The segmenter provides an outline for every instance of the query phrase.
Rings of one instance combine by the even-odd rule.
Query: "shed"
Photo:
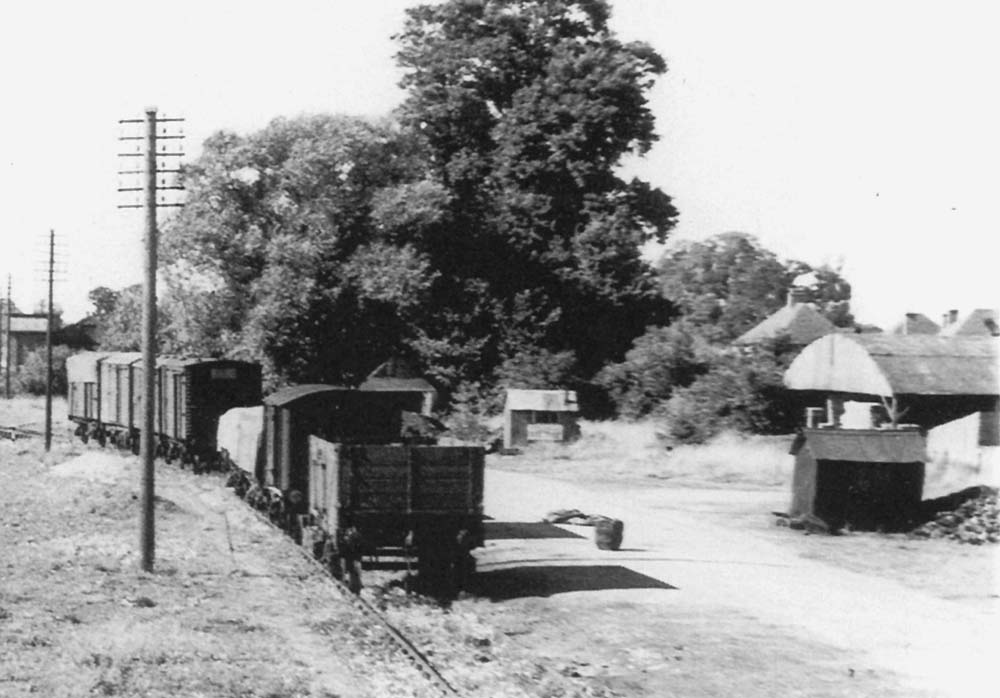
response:
[[[561,390],[542,390],[508,389],[506,395],[503,425],[504,432],[503,436],[504,448],[508,449],[525,445],[533,441],[552,441],[566,443],[579,437],[577,396],[575,391]]]
[[[834,531],[847,526],[857,530],[908,530],[918,521],[923,491],[926,458],[924,436],[914,430],[841,429],[804,429],[793,442],[791,452],[795,457],[790,516],[812,515],[822,520]]]
[[[958,337],[915,335],[833,334],[817,340],[805,348],[790,365],[784,376],[784,383],[789,389],[809,392],[822,398],[842,401],[848,399],[893,400],[906,421],[929,429],[974,412],[996,412],[998,390],[998,340],[990,337]],[[836,422],[836,415],[831,413],[829,422]]]

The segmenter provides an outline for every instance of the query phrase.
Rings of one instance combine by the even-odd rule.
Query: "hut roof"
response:
[[[1000,312],[996,309],[981,308],[972,311],[954,323],[949,325],[940,332],[944,336],[996,336],[997,329],[1000,322]]]
[[[838,329],[809,303],[794,303],[783,307],[735,340],[735,344],[754,344],[786,335],[792,344],[804,346],[820,337],[834,332]]]
[[[578,412],[578,408],[576,392],[563,390],[543,390],[507,389],[506,395],[505,411],[529,410],[534,411]]]
[[[900,335],[935,335],[939,333],[941,329],[939,325],[925,315],[920,313],[906,313],[903,319],[889,330],[889,334]]]
[[[910,463],[926,461],[925,439],[919,432],[910,430],[828,429],[804,429],[796,438],[791,447],[791,454],[796,455],[807,445],[817,460],[823,460],[874,463]]]
[[[870,334],[832,334],[821,338],[808,345],[790,365],[784,376],[785,385],[791,389],[849,393],[878,396],[908,395],[998,395],[998,340],[992,338]]]

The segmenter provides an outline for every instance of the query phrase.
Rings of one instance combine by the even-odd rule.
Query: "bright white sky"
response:
[[[667,58],[670,70],[650,96],[661,139],[648,157],[627,167],[672,194],[682,215],[674,237],[702,237],[734,229],[754,234],[783,257],[838,264],[854,287],[854,310],[860,319],[886,326],[911,309],[938,319],[946,309],[998,306],[995,263],[1000,157],[1000,111],[995,74],[1000,58],[993,4],[976,0],[803,2],[791,0],[614,0],[614,24],[622,38],[647,40]],[[0,275],[13,277],[15,303],[30,309],[45,296],[44,269],[48,229],[55,228],[64,271],[55,298],[71,321],[90,310],[85,294],[96,285],[119,287],[141,280],[142,214],[116,209],[118,119],[141,116],[145,105],[157,105],[162,115],[187,117],[188,152],[195,155],[204,137],[217,130],[255,131],[276,116],[322,111],[374,115],[385,114],[402,100],[390,37],[401,25],[403,9],[416,0],[286,0],[278,2],[175,0],[169,3],[100,0],[84,3],[37,0],[7,5],[0,12],[0,59],[4,108],[0,114]]]

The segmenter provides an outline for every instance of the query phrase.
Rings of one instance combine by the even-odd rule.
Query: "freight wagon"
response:
[[[386,550],[401,551],[408,560],[415,557],[422,578],[436,580],[447,574],[453,586],[460,588],[473,567],[472,549],[484,545],[483,507],[484,451],[481,447],[345,444],[332,442],[312,435],[309,440],[310,486],[310,517],[303,536],[304,544],[321,550],[334,572],[348,571],[354,585],[360,585],[360,556]]]
[[[411,443],[426,440],[426,434],[414,437],[411,427],[425,418],[426,396],[422,391],[359,388],[313,384],[284,388],[265,398],[262,409],[234,409],[221,417],[218,444],[224,449],[223,458],[234,469],[229,484],[315,554],[323,558],[334,572],[348,571],[359,584],[361,554],[380,554],[390,550],[417,560],[425,579],[450,571],[458,584],[471,567],[471,550],[483,543],[482,509],[484,449],[476,447],[445,447]]]
[[[186,359],[164,358],[157,362],[154,401],[154,427],[158,456],[197,464],[213,459],[216,452],[216,434],[219,416],[230,408],[256,404],[260,402],[260,367],[252,363],[219,359]],[[108,440],[120,447],[138,451],[142,422],[144,370],[141,354],[134,352],[105,353],[85,352],[67,358],[68,401],[69,417],[77,426],[75,433],[86,442],[92,438],[104,445]]]

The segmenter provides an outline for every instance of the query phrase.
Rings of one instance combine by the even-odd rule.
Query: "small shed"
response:
[[[565,390],[542,390],[508,389],[506,396],[503,425],[503,441],[505,449],[526,445],[530,442],[537,441],[570,442],[579,436],[578,418],[578,406],[576,392]]]
[[[833,531],[848,526],[856,530],[907,530],[917,522],[923,493],[926,453],[924,437],[916,430],[884,429],[803,429],[793,442],[791,452],[795,457],[790,516],[811,515],[823,520]]]

